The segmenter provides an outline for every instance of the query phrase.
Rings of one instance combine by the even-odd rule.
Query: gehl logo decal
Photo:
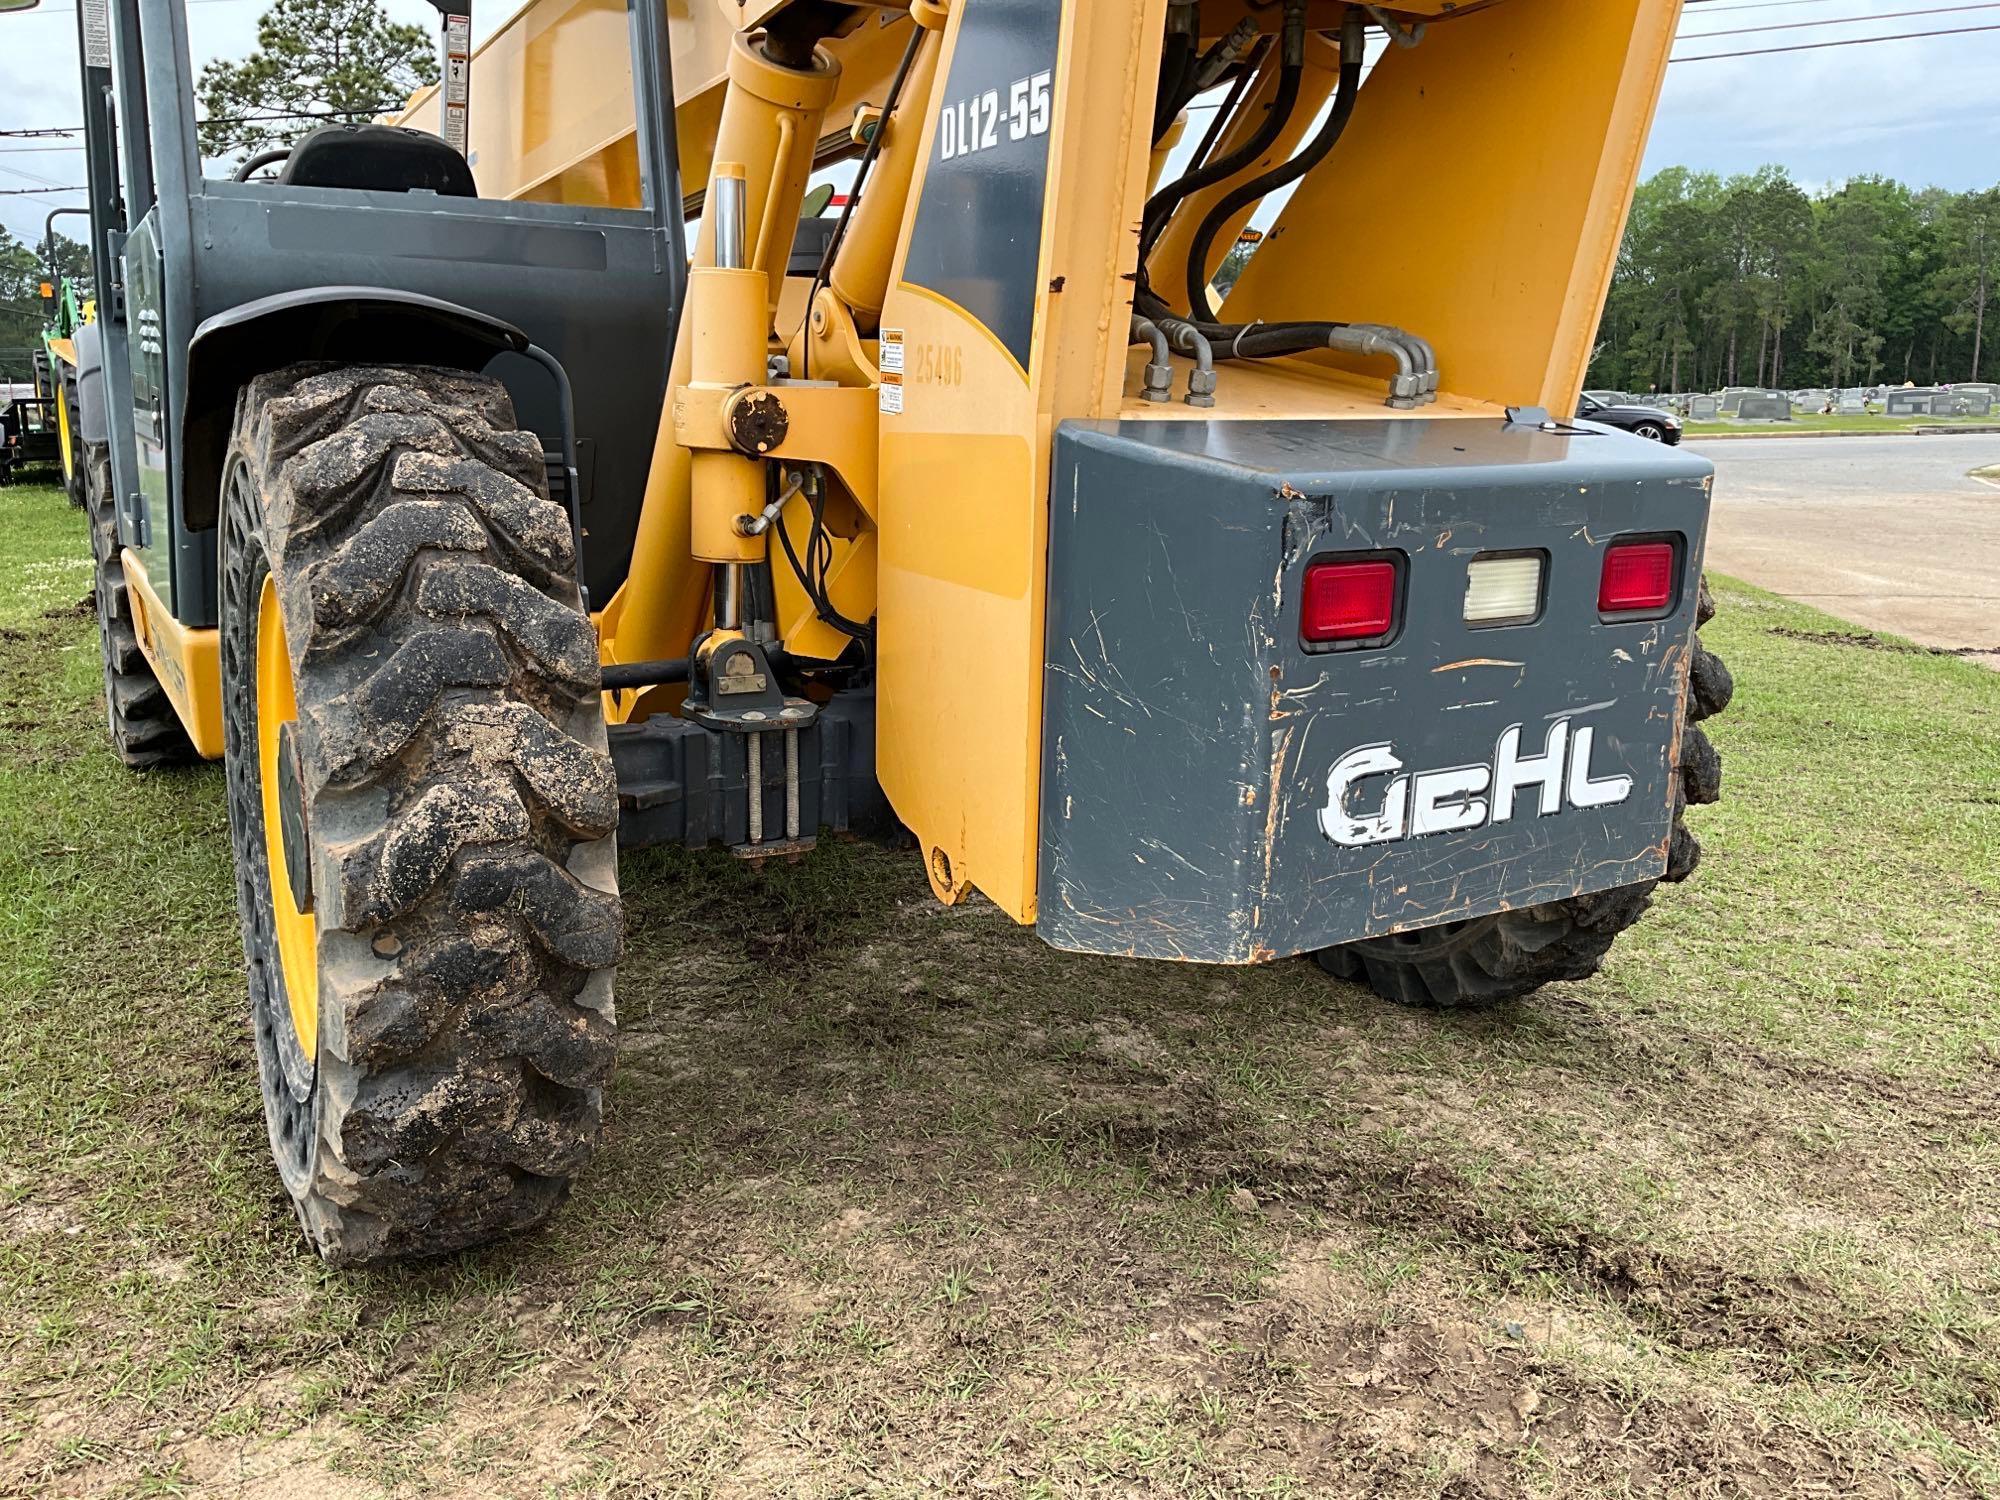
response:
[[[1491,762],[1401,774],[1404,765],[1388,742],[1361,746],[1339,757],[1328,775],[1328,800],[1319,817],[1321,831],[1336,844],[1353,847],[1501,824],[1514,819],[1527,791],[1537,814],[1552,815],[1566,806],[1585,809],[1616,805],[1631,795],[1633,779],[1623,774],[1593,778],[1590,767],[1595,732],[1589,725],[1572,729],[1569,718],[1555,720],[1539,753],[1522,754],[1522,724],[1511,725],[1499,736]],[[1365,778],[1392,775],[1378,808],[1358,811],[1358,786]]]

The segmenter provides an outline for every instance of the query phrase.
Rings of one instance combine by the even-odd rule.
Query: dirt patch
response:
[[[1773,626],[1769,633],[1786,638],[1816,644],[1852,647],[1899,654],[1954,657],[1983,657],[2000,653],[2000,646],[1935,647],[1887,640],[1870,632],[1808,631]]]
[[[45,620],[59,621],[95,617],[95,602],[93,594],[86,593],[72,604],[43,611],[40,617]]]

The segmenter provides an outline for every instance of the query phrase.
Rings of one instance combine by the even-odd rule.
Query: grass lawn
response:
[[[1766,435],[1782,432],[1861,432],[1908,433],[1912,427],[1990,427],[2000,423],[2000,418],[1904,416],[1818,414],[1795,414],[1790,420],[1781,422],[1725,420],[1684,422],[1684,433],[1688,436],[1712,436],[1720,434]]]
[[[1733,662],[1740,690],[1716,734],[1728,762],[1725,802],[1694,814],[1707,858],[1618,948],[1602,976],[1480,1017],[1398,1011],[1297,961],[1244,972],[1059,955],[984,906],[938,909],[912,856],[844,844],[758,873],[720,857],[636,854],[624,865],[631,947],[621,976],[622,1057],[601,1157],[550,1228],[493,1250],[388,1273],[331,1275],[306,1256],[268,1157],[246,1030],[219,770],[133,778],[104,749],[81,517],[52,490],[0,491],[0,1495],[376,1496],[945,1493],[1469,1496],[1997,1494],[2000,1471],[2000,674],[1886,642],[1723,579],[1709,641]]]

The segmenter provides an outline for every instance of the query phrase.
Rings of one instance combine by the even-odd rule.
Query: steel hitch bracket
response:
[[[784,694],[764,647],[731,631],[717,630],[698,638],[690,654],[689,689],[681,711],[684,718],[713,731],[743,736],[746,762],[745,786],[748,803],[748,841],[731,849],[745,858],[762,858],[804,851],[817,841],[802,829],[800,774],[800,732],[815,722],[820,709],[808,699]],[[764,753],[766,737],[782,736],[784,825],[782,837],[767,838],[764,801],[767,782]]]

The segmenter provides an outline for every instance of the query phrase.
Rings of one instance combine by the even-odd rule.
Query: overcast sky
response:
[[[1955,189],[1993,186],[2000,178],[2000,107],[1996,107],[1996,79],[2000,79],[2000,5],[1963,0],[1700,0],[1685,10],[1676,57],[1985,25],[1996,28],[1928,39],[1677,63],[1671,67],[1644,165],[1647,173],[1675,163],[1728,174],[1778,162],[1810,189],[1866,172]],[[79,120],[74,0],[46,0],[38,11],[0,16],[0,129],[77,124]],[[269,0],[187,0],[196,67],[213,56],[239,57],[254,47],[256,19]],[[54,142],[0,138],[0,189],[22,189],[81,182],[81,155]],[[47,209],[76,196],[0,196],[0,221],[23,238],[38,238]],[[394,16],[432,28],[436,14],[424,0],[384,0]],[[494,0],[475,6],[475,38],[516,8]],[[1586,0],[1517,0],[1521,3],[1590,3]]]

